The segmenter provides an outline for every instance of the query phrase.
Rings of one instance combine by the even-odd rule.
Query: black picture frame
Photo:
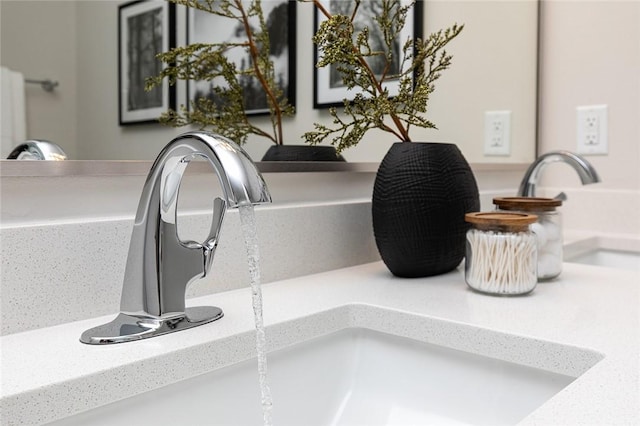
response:
[[[170,108],[175,108],[175,87],[169,85],[166,81],[160,86],[148,92],[144,90],[146,78],[159,74],[163,66],[162,62],[156,58],[157,54],[168,50],[175,46],[175,5],[164,0],[138,0],[123,4],[118,7],[118,62],[119,122],[120,126],[145,123],[157,123],[159,116]]]
[[[262,0],[261,4],[265,20],[268,24],[271,12],[279,17],[286,9],[286,23],[278,22],[278,26],[273,29],[281,35],[286,35],[286,51],[281,50],[279,55],[271,55],[274,60],[276,79],[280,79],[285,83],[281,87],[291,106],[295,106],[296,102],[296,1],[288,0]],[[200,43],[217,43],[227,41],[232,41],[234,31],[233,28],[238,24],[234,20],[216,15],[190,7],[187,14],[187,44]],[[249,89],[245,89],[245,114],[250,115],[268,115],[270,112],[261,89],[257,90],[256,95],[251,96]],[[187,86],[187,97],[188,109],[192,107],[192,102],[209,92],[207,85],[213,84],[212,82],[189,80]],[[274,37],[270,32],[272,49],[274,49]],[[246,102],[254,102],[258,104],[246,106]],[[243,0],[248,5],[250,0]],[[234,59],[238,66],[238,61]]]
[[[316,67],[320,54],[316,45],[314,45],[313,104],[314,109],[319,109],[344,106],[344,99],[353,99],[358,92],[358,88],[348,90],[343,84],[334,66],[320,68]],[[408,11],[406,23],[399,40],[399,49],[408,37],[415,39],[422,37],[423,28],[422,21],[423,15],[422,0],[417,0],[412,8]],[[353,6],[354,2],[321,0],[324,6],[328,11],[332,12],[332,5],[342,5]],[[375,4],[380,4],[382,0],[368,0],[361,3],[359,13],[370,11]],[[314,33],[316,33],[321,23],[326,17],[319,12],[317,8],[314,8]],[[385,84],[392,96],[398,92],[399,84],[397,80]],[[400,0],[403,6],[411,4],[411,0]],[[351,10],[339,12],[351,16]]]

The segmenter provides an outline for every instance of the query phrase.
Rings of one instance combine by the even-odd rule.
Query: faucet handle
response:
[[[214,199],[213,208],[213,216],[209,235],[202,245],[204,256],[204,277],[208,274],[210,270],[215,252],[219,239],[220,232],[227,207],[227,203],[223,198],[218,197]]]
[[[554,199],[557,199],[562,201],[566,201],[568,198],[565,192],[561,192],[555,196]]]

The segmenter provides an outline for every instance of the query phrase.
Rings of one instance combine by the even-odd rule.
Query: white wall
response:
[[[603,179],[603,183],[598,187],[631,190],[640,190],[640,1],[551,1],[545,0],[542,4],[542,15],[540,109],[540,152],[559,149],[576,150],[576,107],[583,105],[608,104],[608,126],[609,154],[605,156],[592,156],[588,157]],[[547,185],[575,187],[580,185],[577,175],[567,167],[553,165],[545,174]]]
[[[540,110],[540,151],[545,152],[559,149],[576,150],[576,107],[583,105],[608,104],[608,132],[609,154],[605,156],[592,156],[586,157],[595,167],[602,179],[602,183],[582,187],[575,171],[561,163],[550,165],[544,175],[545,194],[551,197],[564,190],[570,198],[563,205],[565,229],[583,230],[599,234],[614,234],[631,238],[640,238],[640,111],[640,1],[546,1],[542,2],[542,16]]]
[[[76,1],[78,34],[82,34],[78,41],[78,55],[84,59],[79,63],[78,82],[78,89],[81,94],[78,100],[78,119],[79,159],[113,159],[117,160],[136,159],[152,159],[175,136],[185,131],[184,129],[175,129],[155,124],[147,124],[122,127],[118,125],[118,26],[118,5],[127,2],[120,0],[115,1]]]
[[[447,51],[453,55],[453,64],[436,83],[436,89],[430,100],[428,117],[437,124],[438,130],[416,132],[425,135],[425,140],[452,141],[461,145],[465,156],[475,162],[531,162],[535,156],[537,59],[535,53],[537,49],[537,19],[537,1],[443,1],[427,1],[425,8],[425,33],[450,26],[454,21],[465,24],[464,30]],[[512,148],[510,157],[485,157],[483,153],[484,124],[484,111],[511,110],[512,128],[511,136]]]
[[[73,155],[77,150],[81,159],[90,157],[83,147],[76,149],[75,139],[81,141],[80,146],[91,145],[91,149],[116,158],[149,158],[149,152],[157,152],[173,135],[183,131],[154,126],[117,127],[117,70],[117,36],[114,24],[117,20],[117,8],[112,1],[59,2],[55,1],[2,1],[0,5],[2,20],[1,63],[21,69],[30,77],[49,77],[60,81],[61,87],[53,94],[47,94],[35,85],[27,87],[30,137],[51,137]],[[609,155],[589,157],[605,181],[598,187],[637,190],[640,186],[640,1],[569,1],[543,0],[541,10],[541,43],[539,139],[541,152],[557,149],[576,150],[575,108],[580,105],[603,104],[609,105]],[[456,120],[438,116],[437,105],[455,102],[455,96],[448,95],[457,89],[452,82],[457,73],[479,72],[473,67],[483,50],[469,51],[464,43],[477,36],[473,22],[463,15],[459,21],[467,24],[465,31],[452,47],[454,65],[440,81],[432,99],[432,115],[444,135],[455,127]],[[305,112],[303,106],[311,103],[311,87],[300,84],[298,90],[298,124],[289,123],[287,130],[297,139],[310,123],[327,113],[311,110]],[[448,2],[434,1],[425,13],[427,30],[450,24],[436,10],[456,7],[460,15],[465,13],[463,7],[479,7],[487,2]],[[574,172],[565,167],[553,165],[545,174],[547,183],[563,187],[580,186]],[[310,38],[312,26],[300,24],[309,21],[311,14],[311,5],[298,4],[299,37],[302,41]],[[308,69],[311,58],[310,45],[298,44],[298,71]],[[73,44],[77,33],[87,34],[77,40],[79,55],[91,57],[89,61],[77,61]],[[257,156],[267,147],[266,142],[254,141],[249,148],[258,151]],[[47,43],[35,43],[27,34],[46,35]],[[477,135],[479,124],[477,118],[457,127],[472,126]],[[364,144],[349,154],[357,160],[359,149],[367,150],[372,144]],[[474,90],[482,90],[484,81],[479,74]],[[53,25],[59,17],[70,24],[65,26]],[[25,38],[16,43],[15,34],[24,34]],[[77,109],[79,118],[77,124],[72,120]],[[504,108],[500,102],[487,107]],[[68,49],[50,48],[67,44]],[[32,54],[23,54],[25,45]],[[486,97],[479,92],[474,99]],[[464,149],[473,158],[472,149]],[[484,16],[485,23],[492,18]]]
[[[45,92],[40,86],[29,84],[25,85],[27,117],[27,137],[33,139],[47,139],[59,144],[72,159],[77,157],[77,110],[76,87],[77,70],[76,27],[75,22],[76,10],[74,2],[28,1],[13,1],[1,0],[0,5],[0,27],[2,34],[0,38],[0,63],[4,66],[22,72],[25,78],[34,79],[50,79],[59,82],[59,86],[53,93]],[[62,21],[68,25],[59,25]]]

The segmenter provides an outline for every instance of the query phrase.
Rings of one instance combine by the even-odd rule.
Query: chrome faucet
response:
[[[567,151],[552,151],[539,156],[530,166],[526,172],[521,182],[518,192],[518,196],[531,197],[535,197],[535,190],[542,171],[546,165],[555,162],[563,162],[572,166],[579,176],[583,185],[599,182],[601,181],[594,167],[585,159],[580,155]],[[567,197],[563,194],[559,194],[559,197]]]
[[[185,308],[185,290],[190,283],[209,274],[221,227],[226,209],[271,202],[271,198],[263,178],[247,154],[235,143],[224,137],[205,132],[190,132],[177,137],[163,149],[151,168],[142,192],[134,224],[126,267],[121,300],[121,312],[112,322],[85,331],[80,338],[81,342],[91,344],[110,344],[142,339],[193,327],[217,320],[223,316],[222,309],[215,307],[195,307]],[[211,163],[219,179],[224,197],[214,199],[213,218],[210,234],[204,243],[180,240],[177,233],[176,220],[178,193],[182,176],[189,162],[196,157],[203,157]]]
[[[67,159],[67,155],[60,146],[50,141],[38,139],[31,139],[33,140],[28,140],[16,146],[10,153],[6,159],[27,160],[54,160],[58,161]]]

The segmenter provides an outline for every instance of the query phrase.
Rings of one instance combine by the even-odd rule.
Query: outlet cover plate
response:
[[[510,156],[511,120],[511,111],[507,110],[503,111],[485,111],[484,141],[484,156]]]
[[[577,138],[577,153],[585,155],[604,155],[608,154],[608,125],[607,120],[608,116],[607,109],[607,105],[591,105],[589,106],[580,106],[576,108]]]

